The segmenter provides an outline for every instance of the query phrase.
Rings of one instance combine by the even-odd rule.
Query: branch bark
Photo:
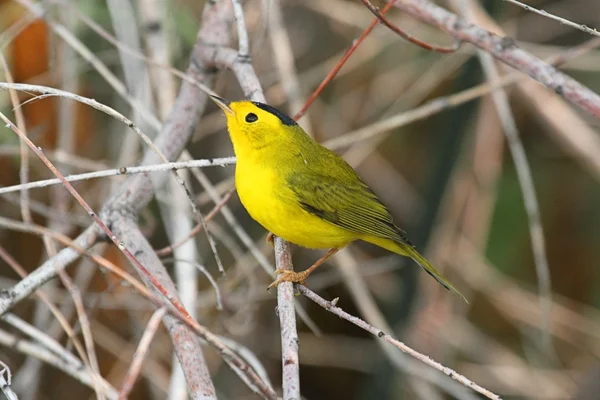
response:
[[[278,314],[280,320],[280,324],[282,355],[282,374],[283,400],[300,399],[299,358],[298,352],[299,342],[296,324],[294,301],[295,303],[294,286],[292,282],[282,282],[277,286]],[[276,262],[279,269],[293,270],[290,248],[289,244],[282,239],[277,237],[274,241]]]
[[[427,0],[398,0],[396,6],[422,22],[435,26],[456,38],[472,44],[489,53],[502,62],[528,75],[532,78],[553,90],[568,101],[600,119],[600,96],[575,80],[559,71],[550,65],[520,48],[512,38],[499,36],[467,21]]]

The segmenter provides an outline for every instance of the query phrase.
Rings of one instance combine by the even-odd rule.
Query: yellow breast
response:
[[[355,234],[330,223],[304,210],[294,199],[295,195],[286,184],[285,178],[281,176],[272,168],[268,168],[252,162],[242,162],[238,159],[235,176],[237,191],[243,205],[251,216],[266,229],[276,235],[292,243],[309,248],[324,248],[343,247],[357,238]]]

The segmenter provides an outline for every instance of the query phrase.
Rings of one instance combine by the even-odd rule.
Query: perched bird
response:
[[[403,231],[394,224],[391,214],[350,165],[333,152],[317,143],[290,117],[271,106],[260,102],[244,101],[231,102],[216,96],[210,97],[224,111],[230,136],[237,159],[235,182],[241,202],[253,219],[273,234],[295,244],[308,248],[329,250],[321,259],[304,271],[276,270],[277,279],[270,287],[284,281],[303,282],[309,274],[340,249],[356,240],[362,240],[379,246],[397,254],[410,257],[442,285],[467,301],[462,294],[439,273],[412,245]]]

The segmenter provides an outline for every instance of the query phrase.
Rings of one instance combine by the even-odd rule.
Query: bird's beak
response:
[[[227,114],[234,114],[234,112],[230,107],[231,102],[225,99],[215,95],[209,95],[210,98]]]

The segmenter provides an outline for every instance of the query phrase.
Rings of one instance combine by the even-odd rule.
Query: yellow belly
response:
[[[279,176],[272,170],[255,166],[251,168],[246,164],[239,165],[239,160],[236,169],[236,186],[241,202],[253,219],[259,223],[266,229],[276,235],[292,243],[309,248],[324,248],[343,247],[357,238],[356,234],[343,229],[305,211],[297,202],[293,201],[294,196],[290,189],[285,186],[283,178]]]

